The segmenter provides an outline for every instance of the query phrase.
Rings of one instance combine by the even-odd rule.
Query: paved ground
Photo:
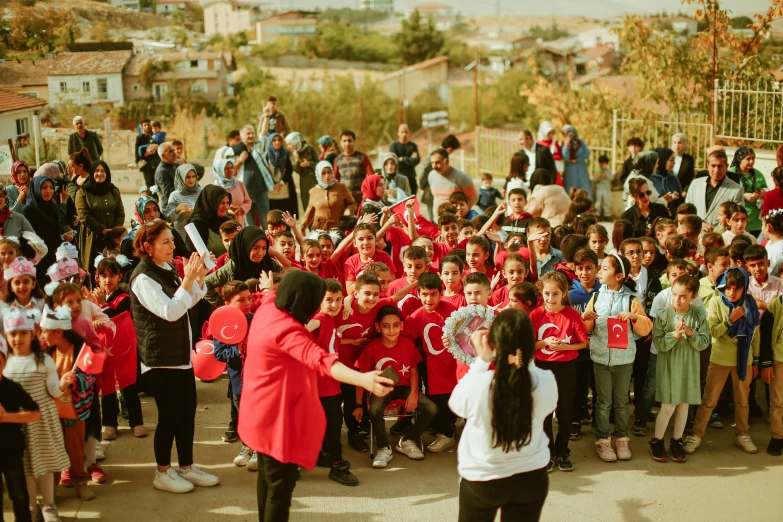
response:
[[[751,520],[779,521],[783,503],[779,486],[783,480],[783,461],[763,453],[769,438],[767,422],[757,419],[752,426],[752,436],[763,452],[748,456],[732,445],[733,429],[709,430],[703,447],[685,464],[655,463],[648,457],[646,439],[633,437],[631,447],[635,455],[631,461],[611,464],[601,463],[593,452],[592,432],[586,427],[583,439],[571,444],[575,471],[569,474],[555,471],[550,477],[550,493],[543,519],[547,521],[575,520],[639,522],[665,520],[713,521],[720,520]],[[225,397],[226,377],[215,383],[198,385],[199,397],[195,451],[197,463],[220,476],[222,485],[178,496],[152,489],[154,462],[151,436],[135,440],[125,426],[115,441],[105,442],[106,458],[102,465],[109,478],[106,484],[93,486],[98,498],[90,502],[79,502],[71,489],[57,488],[58,505],[64,520],[102,519],[119,522],[162,521],[256,520],[255,501],[255,474],[230,463],[239,449],[238,443],[226,444],[219,441],[228,416],[228,402]],[[397,453],[387,470],[372,470],[368,457],[347,449],[345,453],[361,482],[357,488],[348,488],[327,480],[327,470],[306,471],[296,489],[291,520],[329,522],[410,521],[449,521],[458,518],[456,455],[454,451],[428,456],[424,461],[414,462]],[[151,435],[155,428],[156,412],[153,400],[143,397],[145,423]],[[6,516],[12,518],[5,498]]]

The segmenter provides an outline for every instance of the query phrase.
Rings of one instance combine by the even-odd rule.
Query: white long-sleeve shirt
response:
[[[173,297],[168,297],[164,292],[161,285],[145,274],[140,274],[133,280],[131,289],[145,308],[157,316],[171,322],[178,320],[206,294],[206,286],[199,287],[195,281],[190,293],[179,287]],[[170,369],[188,369],[192,367],[192,363],[188,361],[188,364],[179,366],[155,367]],[[192,335],[188,318],[188,325],[189,345],[192,345]],[[141,370],[143,374],[150,369],[142,363]]]
[[[467,420],[458,447],[458,470],[461,477],[471,481],[486,481],[504,478],[520,473],[537,470],[546,466],[550,460],[550,454],[547,437],[543,430],[544,419],[553,412],[557,404],[558,394],[556,382],[552,372],[538,368],[532,362],[528,367],[532,381],[533,411],[531,437],[530,443],[517,452],[514,448],[506,454],[500,447],[493,447],[492,434],[492,416],[490,388],[495,372],[489,370],[489,364],[477,357],[468,372],[458,383],[451,395],[449,406],[455,414]]]

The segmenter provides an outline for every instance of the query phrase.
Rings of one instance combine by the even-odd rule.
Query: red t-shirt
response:
[[[432,264],[439,267],[440,260],[448,255],[454,249],[444,242],[433,242],[433,255]]]
[[[313,318],[313,320],[318,320],[320,324],[319,328],[312,332],[314,339],[327,353],[332,354],[336,353],[339,343],[334,318],[319,311]],[[340,383],[332,377],[319,374],[317,379],[318,383],[318,387],[319,397],[330,397],[341,393]]]
[[[495,289],[490,298],[488,302],[489,306],[493,307],[499,304],[503,307],[507,306],[509,302],[509,288],[508,284],[503,286]]]
[[[485,265],[485,274],[488,278],[491,284],[492,279],[498,271],[496,269]],[[474,271],[468,266],[466,266],[464,270],[464,275],[468,275]]]
[[[386,298],[380,299],[370,312],[363,314],[358,312],[356,300],[352,301],[351,306],[353,313],[344,321],[341,314],[336,320],[338,336],[342,339],[359,339],[364,338],[369,339],[376,336],[375,324],[377,314],[381,307],[386,306],[394,306],[394,302],[391,299]],[[339,360],[348,367],[353,367],[359,355],[362,351],[362,347],[351,345],[344,345],[340,344],[338,348]]]
[[[460,308],[467,305],[467,300],[462,290],[460,293],[450,296],[442,295],[442,300],[452,305],[456,309]]]
[[[360,371],[365,372],[376,370],[382,370],[390,366],[396,371],[400,378],[396,385],[411,387],[410,372],[423,359],[415,345],[408,337],[400,336],[396,345],[392,348],[385,347],[379,337],[367,345],[359,357],[355,365]]]
[[[407,249],[412,243],[409,237],[402,228],[393,226],[386,232],[385,239],[391,246],[391,256],[394,266],[392,268],[397,275],[404,274],[403,262],[404,254]]]
[[[532,311],[529,317],[532,323],[537,342],[552,336],[571,344],[587,340],[587,333],[581,315],[573,308],[569,306],[557,313],[547,312],[543,306]],[[559,351],[553,351],[545,349],[535,351],[535,358],[542,361],[559,362],[566,362],[577,358],[578,354],[577,350]]]
[[[322,261],[318,268],[318,276],[324,279],[334,278],[343,282],[338,269],[334,262],[330,259],[325,260],[327,261]]]
[[[427,393],[432,395],[451,393],[456,385],[456,360],[449,351],[445,349],[442,342],[443,328],[445,321],[456,309],[446,301],[441,300],[435,312],[430,313],[422,306],[406,319],[403,334],[415,340],[421,340],[426,359],[428,382]]]
[[[393,262],[390,256],[381,250],[376,250],[370,261],[362,262],[359,253],[355,254],[349,258],[345,263],[344,274],[346,282],[355,282],[357,277],[362,274],[365,266],[373,262],[381,262],[385,264],[393,271],[395,270]]]
[[[420,300],[418,299],[417,288],[413,287],[401,300],[397,302],[397,306],[403,313],[406,317],[422,306]],[[389,285],[388,292],[389,298],[409,284],[405,276],[394,280]]]

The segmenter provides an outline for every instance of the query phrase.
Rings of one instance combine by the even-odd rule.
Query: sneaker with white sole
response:
[[[407,439],[401,438],[397,446],[397,451],[404,454],[410,458],[414,460],[419,460],[424,459],[424,455],[414,441]]]
[[[373,468],[378,468],[376,469],[384,468],[389,464],[387,463],[393,459],[393,454],[391,449],[392,448],[388,446],[384,448],[380,448],[376,454],[372,464]]]
[[[685,439],[685,443],[683,449],[686,454],[693,454],[701,446],[702,438],[694,434],[689,436]]]
[[[246,466],[252,456],[253,452],[249,447],[243,445],[240,452],[237,456],[233,461],[234,464],[239,467]]]
[[[105,451],[101,444],[97,442],[96,446],[95,455],[95,460],[97,461],[101,461],[105,459]]]
[[[629,448],[629,444],[630,440],[629,437],[621,437],[615,439],[616,447],[616,453],[618,460],[629,460],[632,458],[632,454]]]
[[[117,428],[115,427],[109,426],[105,426],[103,430],[102,438],[105,440],[109,441],[113,440],[117,438]]]
[[[57,509],[55,505],[46,505],[42,507],[41,511],[43,518],[44,522],[61,522],[61,518],[59,516]]]
[[[456,445],[454,438],[441,434],[437,434],[434,442],[431,443],[427,448],[428,451],[436,453],[441,452]]]
[[[143,425],[138,425],[133,427],[132,429],[133,435],[137,438],[143,438],[147,436],[147,432],[145,427]]]
[[[257,452],[253,452],[252,455],[247,463],[247,467],[246,465],[247,470],[252,471],[258,471],[258,456]]]
[[[219,484],[219,477],[210,474],[202,470],[197,465],[193,465],[187,469],[178,468],[176,471],[180,477],[186,480],[196,486],[207,487],[215,486]]]
[[[758,449],[752,441],[749,435],[739,435],[735,437],[734,444],[741,448],[745,452],[750,454],[754,454],[758,453]]]
[[[174,493],[188,493],[194,489],[194,485],[190,482],[182,478],[173,468],[169,468],[164,474],[156,470],[155,478],[153,484],[153,488]]]
[[[595,443],[596,447],[596,451],[599,457],[602,461],[607,462],[613,462],[617,461],[617,455],[614,450],[612,446],[610,438],[604,438],[598,439]]]

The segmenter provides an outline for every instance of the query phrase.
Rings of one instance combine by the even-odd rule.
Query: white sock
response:
[[[684,403],[676,406],[673,437],[675,439],[681,439],[683,435],[687,420],[689,405]]]
[[[672,416],[675,411],[675,405],[671,404],[662,404],[655,423],[655,438],[661,440],[664,438],[666,429]]]

